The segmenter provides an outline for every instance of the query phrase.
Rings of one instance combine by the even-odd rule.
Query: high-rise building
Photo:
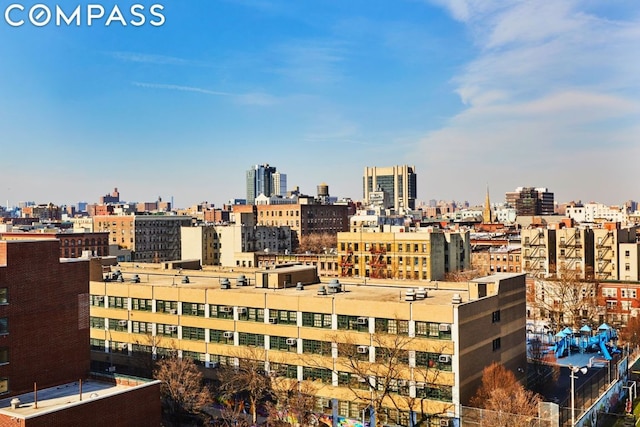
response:
[[[371,202],[370,197],[371,193],[379,194],[381,190],[384,194],[384,199],[389,198],[384,208],[393,208],[397,211],[403,209],[415,209],[415,201],[417,197],[417,180],[414,166],[401,165],[403,166],[381,167],[365,167],[363,179],[363,194],[364,198],[367,203]]]
[[[517,216],[550,215],[554,215],[554,193],[549,192],[547,188],[540,187],[536,188],[532,187],[517,187],[514,192],[507,192],[505,196],[507,205],[516,209]]]
[[[286,196],[287,190],[287,175],[280,172],[276,172],[272,174],[272,183],[273,181],[272,189],[273,195],[280,196]]]
[[[276,168],[268,165],[267,163],[263,165],[256,165],[251,169],[246,172],[247,200],[247,204],[253,204],[256,197],[262,194],[268,197],[272,196],[275,192],[274,187],[273,176],[276,172]]]

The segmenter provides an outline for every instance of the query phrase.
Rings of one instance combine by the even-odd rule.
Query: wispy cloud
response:
[[[141,82],[132,82],[133,85],[141,88],[167,90],[197,93],[212,96],[226,97],[230,98],[233,102],[244,105],[265,106],[276,104],[278,100],[270,94],[256,92],[252,93],[235,93],[212,90],[198,87],[169,84],[165,84]]]
[[[212,67],[215,65],[201,61],[170,56],[136,52],[116,51],[112,51],[110,52],[106,52],[106,54],[120,61],[147,64],[164,65],[187,66]]]
[[[273,65],[270,69],[274,72],[294,81],[316,84],[321,83],[333,83],[340,80],[344,77],[340,64],[347,58],[347,50],[345,45],[339,42],[328,40],[296,40],[274,47],[269,56],[270,61]]]
[[[434,0],[431,2],[445,7],[453,17],[466,25],[477,53],[452,80],[464,106],[444,127],[428,134],[422,141],[422,149],[426,156],[427,169],[441,174],[443,165],[454,163],[464,170],[476,170],[496,181],[519,180],[519,185],[554,185],[561,196],[573,198],[573,192],[584,183],[593,183],[594,197],[611,198],[611,189],[595,183],[594,176],[618,176],[623,173],[618,160],[636,146],[639,138],[640,96],[640,62],[637,58],[637,47],[640,42],[640,21],[622,21],[587,10],[585,2],[573,1],[558,2],[526,1]],[[467,183],[453,181],[448,185],[461,187]],[[623,192],[640,190],[637,183],[634,188],[625,187]]]

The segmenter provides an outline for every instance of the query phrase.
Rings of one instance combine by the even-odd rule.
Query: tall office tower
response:
[[[505,196],[507,205],[515,208],[518,216],[547,215],[554,215],[554,193],[549,192],[547,188],[539,187],[540,188],[526,187],[519,187],[513,192],[507,192]]]
[[[365,167],[363,179],[363,195],[366,203],[370,203],[370,193],[379,193],[380,190],[384,192],[385,199],[390,200],[384,208],[394,208],[396,211],[402,209],[415,209],[415,202],[417,195],[417,180],[414,166],[402,165],[404,166],[380,167]]]
[[[272,175],[276,172],[276,168],[268,165],[267,163],[263,165],[255,165],[252,169],[248,170],[246,175],[247,195],[247,204],[254,204],[255,198],[261,194],[263,194],[268,197],[273,195],[274,191]]]
[[[286,196],[287,190],[287,175],[279,172],[275,172],[272,176],[272,180],[273,184],[272,188],[273,190],[273,195],[282,196]]]

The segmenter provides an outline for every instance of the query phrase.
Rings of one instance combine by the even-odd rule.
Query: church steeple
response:
[[[484,208],[483,211],[483,223],[491,223],[493,222],[493,218],[490,201],[488,184],[487,186],[486,195]]]

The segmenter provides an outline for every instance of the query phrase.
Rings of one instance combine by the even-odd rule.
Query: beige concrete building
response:
[[[618,247],[620,243],[636,243],[636,228],[620,228],[620,223],[606,223],[602,228],[593,230],[594,236],[594,275],[597,280],[620,280],[621,275],[618,263],[619,248]]]
[[[555,231],[556,236],[557,272],[557,276],[561,278],[567,274],[572,275],[577,278],[584,279],[589,279],[593,277],[593,263],[594,259],[593,246],[594,243],[593,230],[586,228],[560,228]]]
[[[417,195],[417,180],[414,166],[402,165],[403,166],[380,167],[365,167],[363,178],[363,195],[364,199],[367,204],[382,204],[384,208],[393,208],[396,212],[415,209],[415,202]]]
[[[133,260],[141,262],[159,262],[177,260],[181,258],[180,237],[180,230],[182,226],[190,226],[193,221],[190,217],[167,215],[107,215],[93,217],[95,231],[105,231],[110,233],[109,241],[110,245],[117,245],[121,249],[128,249],[133,251]]]
[[[383,402],[384,410],[376,415],[382,424],[408,425],[409,408],[431,426],[444,425],[459,416],[460,403],[466,405],[480,383],[483,367],[498,361],[515,372],[526,366],[525,333],[525,289],[524,274],[500,274],[462,283],[439,282],[422,288],[391,284],[350,285],[347,290],[338,282],[280,289],[246,286],[225,286],[220,278],[206,277],[204,272],[189,272],[189,280],[175,281],[175,276],[121,267],[126,280],[121,283],[95,280],[90,283],[92,359],[118,371],[130,364],[132,355],[144,350],[160,355],[176,348],[182,357],[192,357],[208,370],[223,364],[235,364],[258,349],[268,372],[291,381],[310,382],[314,385],[318,412],[331,413],[328,402],[335,398],[339,416],[358,418],[370,400],[356,397],[353,387],[369,390],[370,384],[383,381],[373,374],[378,360],[393,343],[402,345],[402,355],[394,378],[388,384],[392,390]],[[364,377],[354,377],[355,373],[346,369],[343,361],[351,347],[373,370]],[[137,273],[142,281],[134,284],[128,280]]]
[[[530,228],[521,230],[522,264],[522,271],[538,278],[549,277],[555,273],[556,239],[556,230],[544,228]]]
[[[621,243],[619,246],[619,261],[618,263],[620,267],[620,280],[625,281],[640,281],[640,243]]]
[[[338,253],[341,272],[341,277],[381,278],[423,280],[443,280],[446,272],[463,270],[470,268],[470,255],[469,232],[444,231],[428,228],[407,232],[402,227],[399,231],[379,232],[350,232],[338,233]]]

